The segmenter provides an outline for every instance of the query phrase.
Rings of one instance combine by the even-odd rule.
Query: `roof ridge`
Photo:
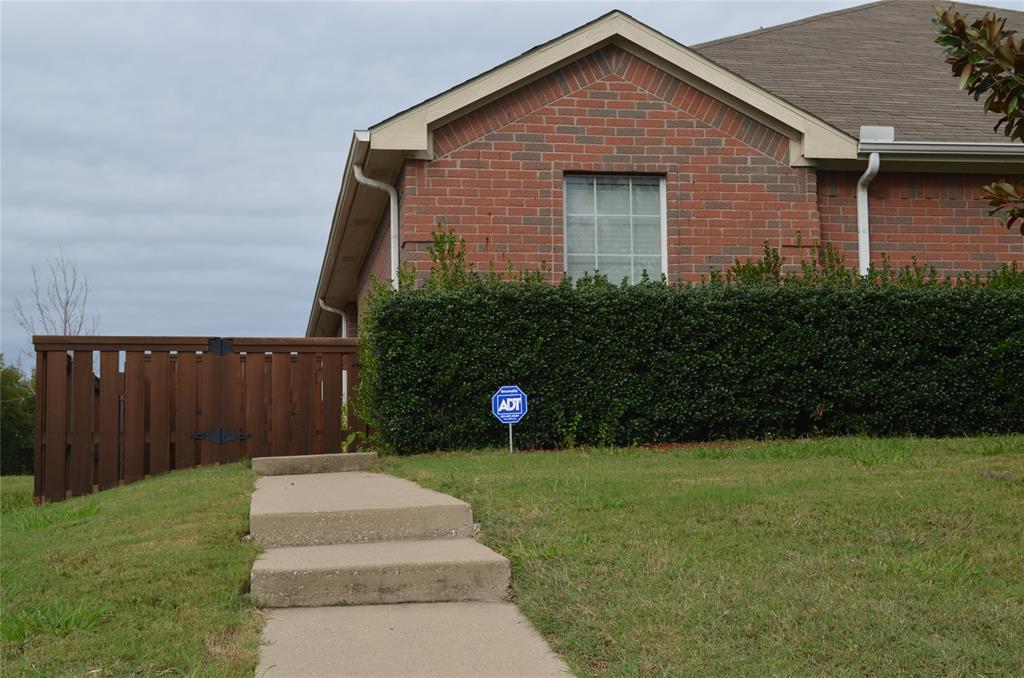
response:
[[[898,0],[877,0],[873,2],[805,17],[788,22],[724,37],[690,46],[690,49],[697,50],[730,42],[738,39],[800,25],[814,22],[818,20],[860,11],[895,2]]]

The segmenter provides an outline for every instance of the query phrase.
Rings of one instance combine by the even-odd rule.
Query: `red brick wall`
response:
[[[872,257],[873,264],[881,266],[882,252],[887,255],[892,266],[901,267],[909,263],[915,255],[919,262],[934,265],[942,275],[955,275],[963,271],[984,272],[1011,261],[1024,262],[1024,238],[1016,231],[1007,231],[995,217],[988,216],[987,202],[981,196],[981,186],[996,180],[991,176],[920,173],[880,173],[869,186],[869,205]],[[821,172],[819,176],[819,210],[821,217],[821,238],[840,246],[851,266],[857,263],[856,184],[860,174],[855,172]]]
[[[563,266],[563,177],[566,171],[652,173],[667,177],[669,278],[695,280],[712,268],[724,268],[739,258],[761,254],[765,240],[776,246],[791,243],[799,230],[808,241],[819,237],[815,175],[812,170],[788,166],[788,139],[614,46],[608,46],[434,131],[434,161],[408,161],[402,179],[402,257],[422,270],[430,267],[426,246],[439,221],[449,225],[467,240],[468,259],[478,267],[534,269],[541,265],[560,276]]]
[[[799,233],[805,243],[832,241],[841,246],[851,267],[857,264],[854,190],[859,172],[822,172],[788,166],[788,139],[617,47],[607,46],[434,131],[434,161],[408,160],[399,179],[402,220],[401,257],[423,274],[430,266],[427,244],[440,221],[466,239],[469,262],[479,268],[547,269],[557,281],[563,268],[563,176],[570,172],[649,173],[666,177],[669,280],[698,280],[712,268],[722,269],[742,258],[760,256],[765,242],[781,249],[790,264],[801,256],[793,245]],[[1003,262],[1024,259],[1024,239],[1003,229],[987,212],[979,187],[991,177],[964,175],[882,173],[871,185],[872,241],[876,264],[885,251],[894,267],[905,265],[915,254],[921,262],[936,264],[943,274],[993,269]],[[384,222],[361,274],[360,297],[365,293],[371,273],[384,280],[388,275],[388,230]]]
[[[358,298],[363,299],[369,290],[374,279],[383,282],[390,281],[390,221],[386,207],[384,214],[377,227],[375,235],[359,275],[358,292]]]

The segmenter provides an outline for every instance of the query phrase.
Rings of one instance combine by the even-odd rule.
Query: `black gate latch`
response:
[[[205,432],[196,432],[191,435],[192,439],[215,444],[225,444],[238,441],[244,441],[250,438],[252,435],[240,429],[231,429],[223,427],[219,427]]]

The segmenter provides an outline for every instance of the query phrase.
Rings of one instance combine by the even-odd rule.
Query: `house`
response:
[[[428,270],[431,235],[441,221],[466,239],[468,260],[480,268],[547,269],[552,280],[597,269],[612,279],[639,279],[643,271],[688,281],[762,252],[766,240],[792,263],[801,255],[795,243],[830,242],[840,248],[849,262],[864,271],[884,255],[897,267],[916,257],[946,274],[987,271],[1006,262],[1024,261],[1024,239],[989,215],[980,188],[997,178],[1024,174],[1024,146],[992,132],[996,119],[962,91],[943,62],[929,3],[887,0],[688,47],[616,10],[353,135],[307,330],[309,336],[354,336],[357,304],[375,278],[387,281],[400,261],[422,272]],[[1024,28],[1024,13],[998,9],[1010,28]],[[960,10],[979,17],[987,8],[960,4]]]

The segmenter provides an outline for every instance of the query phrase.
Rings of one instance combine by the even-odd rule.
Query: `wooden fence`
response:
[[[356,340],[327,338],[265,338],[37,336],[33,338],[37,355],[35,493],[38,500],[57,501],[173,470],[263,456],[340,452],[348,439],[350,452],[360,442],[353,432],[367,430],[349,406],[347,394],[357,391]]]

